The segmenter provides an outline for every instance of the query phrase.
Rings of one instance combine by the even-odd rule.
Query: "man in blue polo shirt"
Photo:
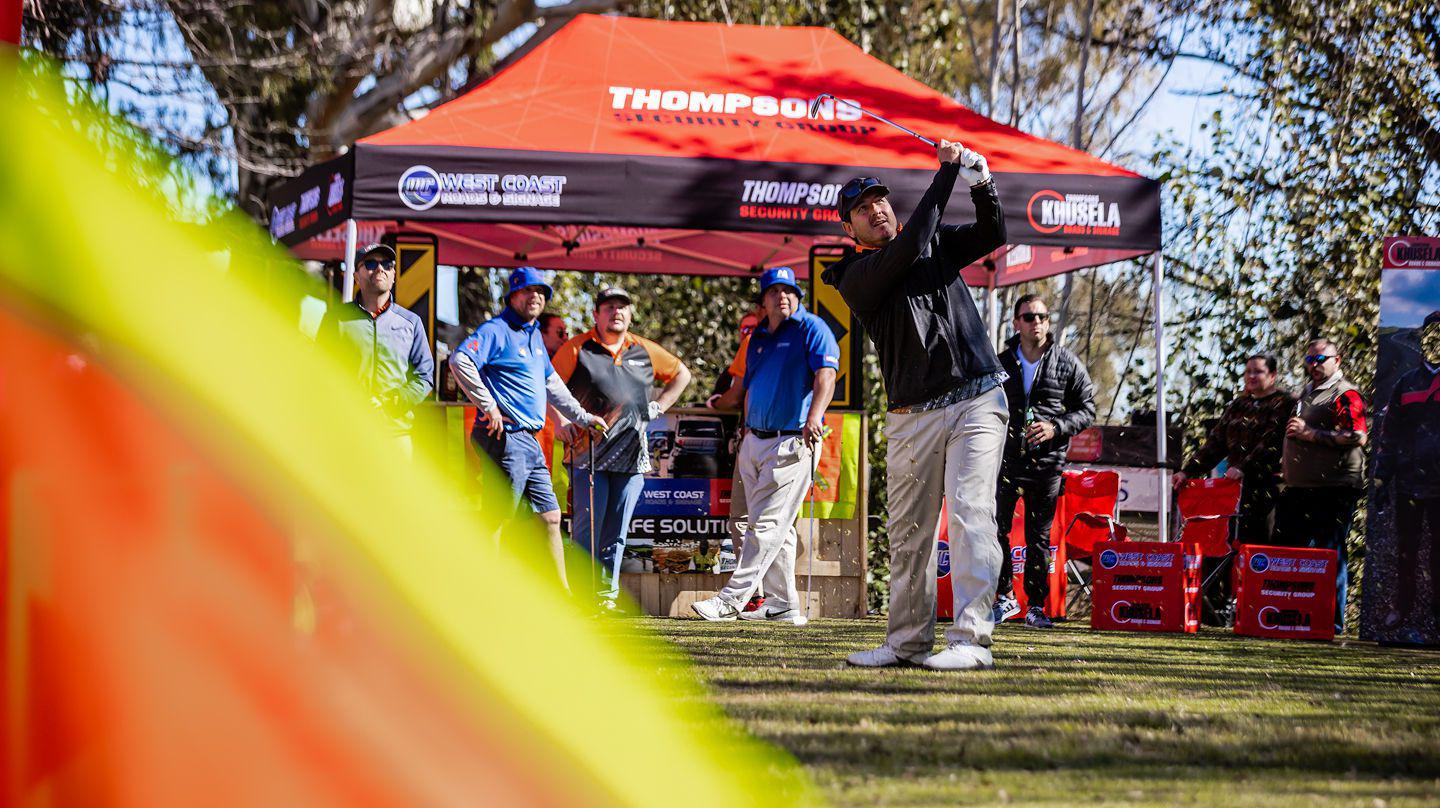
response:
[[[780,267],[765,271],[760,282],[766,315],[750,336],[742,382],[745,393],[745,434],[736,463],[746,494],[749,520],[737,566],[724,588],[714,597],[696,603],[691,607],[702,618],[713,621],[742,619],[804,625],[808,620],[801,609],[793,571],[797,541],[794,525],[812,481],[818,447],[824,436],[824,415],[833,395],[840,351],[829,326],[801,306],[802,292],[790,267]],[[762,583],[767,596],[762,608],[742,613],[741,609]]]
[[[586,412],[555,373],[537,321],[553,291],[536,268],[520,267],[510,275],[505,310],[482,325],[450,356],[449,365],[460,387],[479,410],[471,440],[496,462],[510,481],[515,507],[523,497],[543,520],[547,529],[549,545],[561,582],[567,589],[561,533],[561,512],[537,435],[544,427],[547,401],[563,416],[576,423],[604,432],[604,419]]]

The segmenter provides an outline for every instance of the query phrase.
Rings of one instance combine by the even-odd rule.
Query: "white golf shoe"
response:
[[[763,605],[756,609],[749,611],[744,611],[739,614],[739,619],[754,622],[773,622],[784,623],[796,626],[803,626],[808,624],[808,619],[804,613],[792,607],[772,607]]]
[[[707,621],[735,621],[740,612],[735,605],[717,595],[713,597],[693,603],[691,609],[700,617]]]
[[[874,649],[856,652],[849,655],[846,660],[849,665],[860,667],[873,668],[904,666],[912,667],[922,664],[922,660],[899,657],[887,644]]]
[[[943,650],[927,658],[923,664],[927,669],[950,671],[977,670],[990,669],[994,667],[993,657],[989,649],[964,640],[952,642]]]

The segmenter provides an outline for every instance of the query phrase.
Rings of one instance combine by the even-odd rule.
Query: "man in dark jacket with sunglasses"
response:
[[[996,540],[995,491],[1008,414],[1002,385],[1005,376],[960,270],[1005,244],[1004,218],[985,158],[959,144],[942,140],[937,148],[938,171],[902,229],[889,202],[889,189],[876,178],[860,177],[842,187],[837,211],[843,228],[858,249],[823,273],[823,281],[837,288],[877,348],[889,406],[886,418],[888,526],[891,549],[891,596],[886,643],[879,648],[853,653],[846,661],[861,668],[918,665],[941,670],[971,670],[991,667],[992,604],[1002,559]],[[943,502],[948,507],[955,622],[946,632],[947,648],[931,656],[936,618],[936,530]],[[958,177],[968,183],[976,217],[974,224],[945,225],[941,221]]]
[[[1019,613],[1017,602],[1012,593],[1014,569],[1009,560],[1009,539],[1016,502],[1023,498],[1025,543],[1023,585],[1029,606],[1024,625],[1035,628],[1049,628],[1053,625],[1043,609],[1050,593],[1049,576],[1051,530],[1058,499],[1062,492],[1063,466],[1070,439],[1092,423],[1095,415],[1094,387],[1083,364],[1072,352],[1056,343],[1050,329],[1048,305],[1036,294],[1025,294],[1016,301],[1013,324],[1016,332],[999,356],[1009,378],[1004,385],[1011,414],[997,492],[998,541],[1006,560],[1001,569],[993,618],[998,622]]]

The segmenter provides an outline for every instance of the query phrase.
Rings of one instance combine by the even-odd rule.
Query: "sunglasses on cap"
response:
[[[1336,355],[1317,354],[1318,355],[1308,355],[1304,357],[1304,362],[1308,364],[1320,364],[1332,358],[1335,358]]]
[[[851,180],[844,185],[841,190],[841,195],[847,199],[855,197],[870,188],[882,185],[879,179],[872,177],[859,177]]]
[[[396,261],[371,258],[360,261],[360,266],[368,270],[373,271],[383,268],[393,268]]]
[[[1026,312],[1018,315],[1018,318],[1028,323],[1032,323],[1038,321],[1047,321],[1050,317],[1049,313],[1043,312]]]

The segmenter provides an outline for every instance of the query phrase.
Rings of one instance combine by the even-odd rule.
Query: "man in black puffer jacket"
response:
[[[886,643],[881,647],[849,655],[848,663],[866,668],[916,664],[939,670],[969,670],[993,667],[991,605],[1002,559],[995,542],[995,490],[1007,414],[1002,384],[1004,376],[960,270],[1004,244],[1005,232],[999,201],[983,156],[943,139],[937,148],[939,170],[902,229],[888,200],[889,189],[874,178],[856,178],[842,187],[838,207],[841,224],[860,250],[826,270],[823,281],[837,288],[876,346],[890,406],[886,417],[888,524],[891,553],[891,596]],[[955,623],[946,633],[947,649],[931,656],[936,618],[936,530],[943,502],[948,507]],[[975,223],[956,226],[940,222],[958,177],[967,182],[976,213]]]
[[[1025,504],[1024,524],[1026,544],[1024,586],[1029,606],[1025,620],[1027,626],[1046,629],[1053,625],[1043,610],[1049,593],[1050,533],[1057,502],[1062,490],[1063,465],[1070,438],[1092,424],[1095,414],[1094,389],[1085,367],[1071,351],[1055,343],[1050,331],[1048,306],[1036,294],[1025,294],[1016,303],[1013,323],[1017,334],[1009,340],[999,358],[1010,378],[1004,384],[1011,414],[997,490],[998,541],[1007,559],[1000,573],[993,618],[998,622],[1019,612],[1012,591],[1013,567],[1008,563],[1010,530],[1017,501],[1023,496]]]

